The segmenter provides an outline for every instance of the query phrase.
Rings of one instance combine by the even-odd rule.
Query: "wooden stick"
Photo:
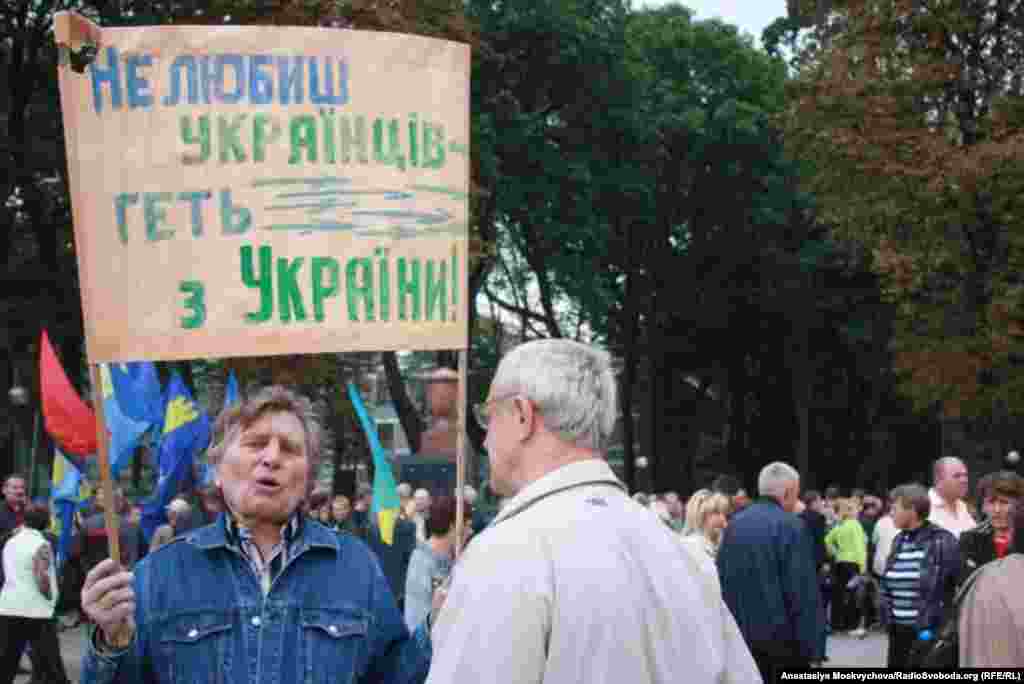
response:
[[[90,371],[92,386],[93,401],[97,427],[97,455],[100,474],[100,485],[104,500],[104,519],[110,554],[110,558],[122,566],[119,539],[119,522],[108,450],[108,437],[103,408],[103,395],[102,372],[99,364],[90,364]],[[105,635],[111,647],[118,648],[126,648],[131,641],[131,632]]]
[[[99,364],[91,364],[91,377],[93,389],[93,399],[97,428],[98,462],[101,480],[100,484],[105,503],[104,518],[109,543],[110,557],[120,564],[121,558],[119,543],[119,520],[115,508],[114,489],[108,451],[108,437],[103,408],[103,398],[101,369]]]
[[[458,351],[458,375],[456,437],[456,535],[455,558],[459,558],[462,549],[464,522],[465,458],[466,410],[467,386],[467,350],[463,349]]]

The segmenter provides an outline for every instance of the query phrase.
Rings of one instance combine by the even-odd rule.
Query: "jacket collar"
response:
[[[313,547],[327,548],[337,552],[340,548],[336,533],[319,524],[305,519],[299,529],[297,538],[293,540],[295,547],[293,557]],[[201,550],[208,551],[220,548],[227,548],[231,546],[231,542],[227,528],[227,514],[222,512],[214,523],[194,530],[185,537],[186,542],[191,543]]]
[[[568,464],[549,473],[528,485],[506,503],[492,523],[494,525],[513,517],[542,499],[562,491],[580,486],[602,484],[616,487],[624,492],[625,488],[604,459],[594,458]]]

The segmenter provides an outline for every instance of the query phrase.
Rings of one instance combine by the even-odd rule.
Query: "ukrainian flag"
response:
[[[371,513],[378,524],[383,542],[389,545],[393,545],[394,529],[400,510],[400,502],[391,466],[379,441],[376,427],[366,411],[357,388],[350,382],[348,388],[350,398],[369,443],[374,462],[375,472]]]
[[[51,497],[56,513],[52,529],[58,538],[57,553],[57,566],[61,566],[66,559],[72,536],[74,515],[79,506],[92,495],[90,489],[86,484],[78,467],[59,450],[55,447],[52,472]]]

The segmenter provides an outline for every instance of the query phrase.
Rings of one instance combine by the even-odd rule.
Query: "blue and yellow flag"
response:
[[[380,530],[382,541],[389,545],[393,544],[394,528],[399,515],[401,503],[397,493],[397,489],[391,466],[379,441],[376,427],[367,412],[355,385],[350,382],[347,386],[351,401],[367,438],[374,461],[375,472],[371,513]]]
[[[80,505],[91,496],[90,488],[85,484],[81,471],[72,461],[55,447],[52,472],[51,495],[57,515],[54,518],[52,529],[58,538],[57,550],[57,562],[58,568],[66,560],[72,537],[74,514]]]
[[[109,456],[112,476],[116,480],[122,467],[130,462],[131,458],[151,424],[147,422],[134,420],[123,413],[121,405],[122,398],[117,395],[111,377],[111,367],[107,364],[100,364],[104,419],[107,429],[110,434],[109,447]]]
[[[110,375],[116,397],[123,415],[132,420],[149,424],[160,430],[165,412],[163,391],[155,365],[150,361],[141,362],[117,363],[109,365]]]
[[[208,447],[211,436],[211,421],[205,412],[193,399],[179,374],[174,372],[168,386],[166,407],[159,449],[157,487],[153,498],[143,506],[141,525],[147,543],[158,526],[167,522],[166,507],[173,497],[189,485],[192,477],[192,468],[197,456]]]

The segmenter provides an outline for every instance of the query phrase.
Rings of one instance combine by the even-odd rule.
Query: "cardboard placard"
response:
[[[60,71],[60,88],[72,181],[72,199],[89,360],[99,362],[406,349],[460,349],[468,347],[466,319],[468,232],[470,50],[465,44],[407,35],[318,28],[169,26],[92,30],[98,50],[88,66],[64,58]]]

